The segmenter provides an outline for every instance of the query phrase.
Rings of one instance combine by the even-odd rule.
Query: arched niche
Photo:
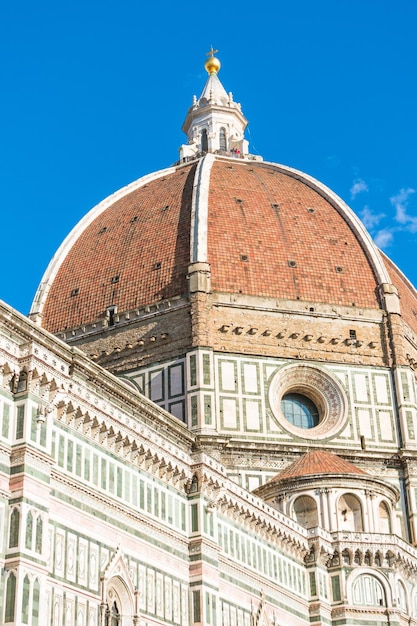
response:
[[[337,507],[338,521],[339,530],[344,530],[356,532],[363,532],[363,522],[362,505],[358,497],[352,494],[348,493],[341,496],[339,499]]]
[[[24,368],[20,373],[18,380],[17,385],[16,393],[19,393],[27,391],[28,385],[28,372]]]
[[[300,525],[307,529],[313,528],[319,526],[318,509],[317,504],[313,497],[306,495],[301,495],[295,499],[292,509],[293,517]]]
[[[391,521],[390,507],[388,505],[384,500],[379,503],[378,510],[379,532],[389,534],[392,532]]]

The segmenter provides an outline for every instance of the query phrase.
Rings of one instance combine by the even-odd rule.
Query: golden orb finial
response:
[[[214,56],[218,51],[218,50],[213,49],[212,45],[210,51],[205,54],[209,57],[206,61],[205,64],[205,68],[209,75],[213,73],[217,74],[221,67],[221,63],[220,63],[219,59]]]

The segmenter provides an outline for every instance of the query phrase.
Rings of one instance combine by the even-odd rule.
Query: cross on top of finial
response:
[[[206,56],[210,57],[214,57],[215,54],[218,53],[218,50],[213,48],[212,44],[211,47],[210,51],[206,53]]]
[[[213,74],[217,74],[220,69],[221,65],[220,61],[217,57],[213,56],[218,52],[212,45],[210,51],[205,54],[208,58],[205,63],[205,68],[209,75]]]

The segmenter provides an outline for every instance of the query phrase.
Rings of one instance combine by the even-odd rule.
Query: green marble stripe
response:
[[[8,500],[10,507],[15,504],[22,503],[28,504],[30,506],[36,509],[44,512],[48,512],[49,511],[49,507],[43,505],[24,496],[20,496],[20,497]]]
[[[6,476],[9,477],[11,473],[11,467],[0,463],[0,473],[2,473]]]
[[[189,562],[195,562],[200,561],[214,566],[217,568],[219,567],[219,563],[217,559],[212,559],[203,554],[203,553],[199,552],[199,553],[189,556]]]
[[[32,476],[40,480],[45,483],[50,484],[50,475],[40,471],[33,468],[30,464],[24,463],[24,464],[16,466],[11,467],[10,474],[15,475],[22,473],[26,475]]]

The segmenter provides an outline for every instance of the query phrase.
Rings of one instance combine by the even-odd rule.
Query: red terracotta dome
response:
[[[303,456],[299,458],[289,466],[271,479],[271,482],[278,482],[302,477],[313,476],[322,476],[326,474],[361,475],[367,474],[363,470],[346,460],[333,453],[322,450],[313,450],[308,452]]]
[[[122,312],[187,294],[187,273],[190,262],[209,262],[211,274],[211,291],[366,308],[381,308],[378,286],[391,281],[381,256],[359,221],[345,204],[320,183],[301,173],[275,164],[209,155],[198,160],[174,167],[144,178],[121,190],[94,208],[73,230],[48,268],[32,310],[41,316],[42,326],[54,333],[102,319],[110,305]],[[401,291],[408,310],[417,310],[417,299],[413,289],[392,264],[388,263],[392,279]]]

